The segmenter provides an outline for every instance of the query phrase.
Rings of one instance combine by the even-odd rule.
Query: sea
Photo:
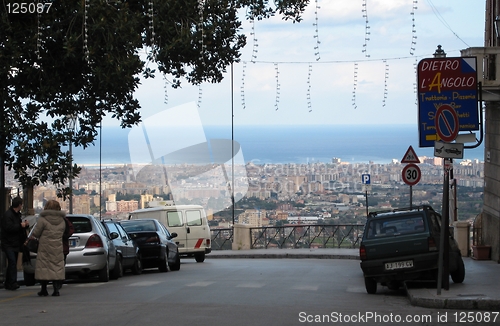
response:
[[[416,125],[254,125],[214,126],[203,126],[203,133],[207,141],[224,139],[236,141],[239,145],[245,163],[266,164],[284,164],[331,163],[333,158],[338,158],[343,162],[388,164],[395,160],[401,161],[411,145],[418,157],[434,157],[434,147],[419,147],[419,133]],[[84,150],[80,148],[73,148],[74,163],[87,166],[138,163],[149,163],[146,149],[144,162],[132,162],[129,148],[135,148],[129,139],[130,130],[114,126],[110,127],[103,126],[99,135],[94,144]],[[171,149],[167,144],[185,143],[189,136],[200,132],[199,127],[179,127],[175,131],[168,128],[158,128],[150,134],[148,142],[155,141]],[[463,159],[484,161],[484,143],[474,148],[465,148]],[[179,163],[200,163],[193,160]],[[465,146],[473,147],[474,143],[469,143]],[[199,142],[199,136],[195,142]]]

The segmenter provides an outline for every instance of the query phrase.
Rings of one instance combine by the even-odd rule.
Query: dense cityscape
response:
[[[130,211],[147,206],[147,202],[155,200],[174,200],[175,204],[200,204],[205,207],[212,227],[230,227],[233,222],[247,224],[256,227],[289,223],[317,224],[364,223],[367,211],[383,210],[414,205],[428,204],[440,211],[443,197],[443,163],[441,158],[422,157],[420,166],[422,177],[418,184],[411,188],[402,181],[403,164],[396,160],[388,164],[362,163],[347,163],[335,158],[329,163],[289,164],[270,164],[260,165],[249,163],[245,165],[246,177],[239,174],[234,179],[234,190],[235,206],[233,211],[231,204],[230,176],[220,177],[220,166],[194,165],[180,165],[168,168],[168,177],[161,166],[149,165],[140,167],[140,171],[136,176],[137,167],[126,165],[84,166],[78,178],[73,180],[73,212],[122,219],[127,217]],[[453,166],[452,192],[457,189],[452,201],[457,203],[457,219],[472,221],[481,212],[482,206],[484,163],[477,160],[463,160]],[[57,198],[57,189],[49,184],[34,188],[33,207],[35,214],[41,210],[45,201]],[[6,176],[13,193],[23,191],[18,190],[12,172],[7,172]],[[371,189],[365,189],[361,181],[361,174],[371,174]],[[62,202],[63,209],[69,210],[69,199]]]

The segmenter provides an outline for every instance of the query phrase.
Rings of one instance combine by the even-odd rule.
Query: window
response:
[[[426,231],[424,220],[422,215],[407,215],[405,216],[395,217],[384,219],[371,220],[368,224],[367,229],[367,238],[369,239],[385,237],[419,233]]]
[[[176,211],[169,211],[167,214],[167,223],[169,227],[177,227],[182,226],[182,222],[181,214],[183,213]]]
[[[113,223],[106,223],[106,225],[108,229],[110,234],[113,232],[115,232],[119,234],[120,234],[115,224]]]
[[[198,210],[194,210],[196,211],[186,211],[186,215],[187,223],[188,226],[200,226],[202,225],[201,212]]]
[[[74,233],[85,233],[90,232],[92,231],[92,227],[91,222],[88,218],[75,216],[68,216],[68,218],[73,225],[74,229]]]

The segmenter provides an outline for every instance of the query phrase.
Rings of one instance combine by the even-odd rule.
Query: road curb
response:
[[[253,254],[245,254],[224,254],[210,255],[206,255],[206,259],[227,259],[232,258],[255,259],[350,259],[359,260],[359,256],[352,255],[330,254],[290,254],[286,253],[282,254],[261,254],[257,255]]]
[[[412,305],[417,306],[429,308],[446,309],[469,310],[497,310],[500,305],[500,300],[487,297],[479,297],[473,298],[469,297],[459,298],[433,298],[419,297],[412,294],[410,289],[407,292],[409,301]]]

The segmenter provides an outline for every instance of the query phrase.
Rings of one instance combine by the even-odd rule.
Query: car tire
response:
[[[465,275],[465,268],[464,263],[462,257],[459,256],[459,258],[457,262],[457,269],[454,271],[450,273],[452,279],[454,283],[461,283],[464,281]]]
[[[158,268],[160,272],[167,272],[168,270],[168,252],[166,252],[164,258],[160,260]]]
[[[123,268],[122,259],[121,255],[117,254],[116,259],[115,266],[111,274],[111,278],[113,279],[117,279],[123,276],[124,272]]]
[[[23,271],[24,283],[27,286],[34,286],[36,284],[35,275],[35,274],[24,272]]]
[[[179,253],[177,251],[175,262],[171,264],[169,264],[169,267],[171,271],[176,271],[180,270],[180,263],[181,265]]]
[[[133,265],[131,269],[133,274],[135,275],[139,275],[141,274],[143,270],[142,263],[142,259],[140,255],[137,255]]]
[[[195,253],[194,256],[197,263],[201,263],[204,262],[205,258],[205,254],[204,252],[202,253]]]
[[[99,269],[98,275],[99,281],[104,282],[108,282],[109,280],[110,275],[109,270],[109,264],[106,260],[106,263],[104,267],[100,270]]]
[[[377,291],[377,283],[374,278],[366,277],[364,278],[365,282],[365,287],[368,294],[375,294]]]

